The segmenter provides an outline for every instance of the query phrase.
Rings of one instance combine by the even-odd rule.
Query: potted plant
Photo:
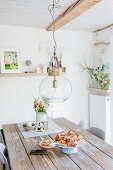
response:
[[[35,109],[36,117],[36,122],[45,122],[47,118],[47,109],[49,105],[49,104],[44,101],[41,101],[39,97],[37,97],[39,98],[34,100],[34,104],[33,108]]]
[[[82,69],[82,73],[83,71],[87,71],[88,75],[89,74],[91,81],[90,86],[96,88],[101,88],[103,90],[109,90],[110,82],[110,73],[105,73],[105,67],[104,63],[101,67],[98,67],[94,68],[87,66],[86,62],[84,66],[81,65]]]

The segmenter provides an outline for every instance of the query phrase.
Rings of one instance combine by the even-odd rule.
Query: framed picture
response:
[[[1,73],[16,73],[20,72],[19,59],[19,49],[13,48],[5,48],[1,49]]]

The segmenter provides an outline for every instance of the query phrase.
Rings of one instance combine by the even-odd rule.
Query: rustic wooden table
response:
[[[60,148],[56,148],[48,150],[48,155],[46,155],[40,156],[42,155],[32,156],[28,153],[32,150],[39,148],[38,142],[42,141],[40,137],[25,139],[22,135],[17,125],[18,124],[5,125],[3,126],[3,130],[7,147],[10,161],[10,165],[12,170],[35,170],[33,169],[40,170],[46,170],[44,169],[51,170],[57,169],[60,170],[65,170],[63,169],[72,170],[70,169],[76,170],[80,169],[87,170],[99,170],[103,169],[112,170],[113,168],[113,146],[110,145],[88,132],[88,131],[78,128],[75,124],[64,118],[60,118],[56,119],[53,119],[55,123],[56,123],[60,126],[66,131],[71,130],[80,134],[84,137],[85,141],[85,145],[80,148],[79,148],[77,153],[71,155],[67,155],[63,153],[62,153]],[[53,141],[56,134],[52,134],[52,135],[45,136],[42,138],[49,139],[53,139]]]

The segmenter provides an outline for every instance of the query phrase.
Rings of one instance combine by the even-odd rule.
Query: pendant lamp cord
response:
[[[54,26],[53,33],[54,47],[54,57],[56,55],[57,43],[56,44],[55,33],[55,20],[54,15],[55,11],[53,10],[58,9],[60,9],[62,7],[59,5],[58,4],[60,0],[55,1],[57,0],[53,0],[53,4],[50,4],[48,7],[48,9],[52,17]]]

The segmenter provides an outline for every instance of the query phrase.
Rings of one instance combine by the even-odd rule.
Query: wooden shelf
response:
[[[0,77],[11,77],[24,76],[48,76],[48,73],[2,73],[1,72]]]
[[[110,45],[110,43],[108,42],[97,42],[93,44],[96,46],[99,45]]]
[[[97,92],[105,94],[109,94],[110,92],[110,90],[104,90],[97,88],[88,88],[88,90],[95,92]]]

